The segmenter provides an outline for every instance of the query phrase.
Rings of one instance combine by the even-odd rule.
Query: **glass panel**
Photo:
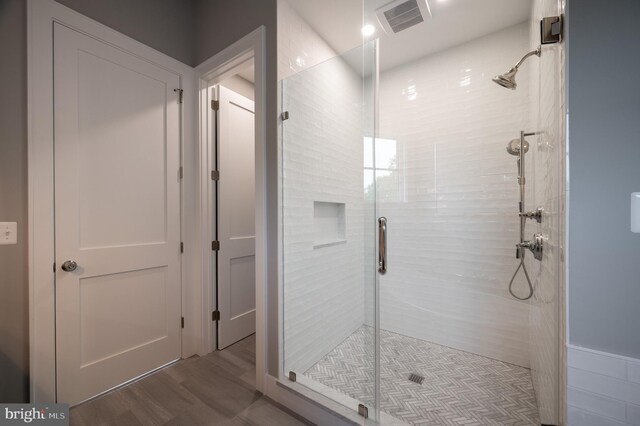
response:
[[[541,56],[532,55],[518,68],[517,85],[512,91],[492,81],[493,77],[509,71],[520,59],[539,45],[539,23],[545,11],[557,12],[557,1],[505,1],[521,14],[511,22],[503,8],[485,1],[429,1],[430,10],[424,22],[397,33],[376,28],[375,37],[379,37],[378,124],[376,138],[365,139],[365,187],[374,187],[377,215],[387,217],[388,237],[387,273],[379,276],[380,412],[412,424],[557,424],[558,378],[558,289],[561,267],[557,245],[561,239],[561,208],[557,200],[561,186],[562,124],[561,45],[543,46]],[[525,222],[524,240],[532,240],[536,232],[544,235],[544,253],[540,262],[527,250],[521,254],[534,290],[531,299],[521,301],[531,292],[520,259],[516,259],[516,243],[520,242],[521,219]],[[379,0],[365,0],[365,19],[376,25],[385,20]],[[527,133],[529,148],[520,161],[505,149],[512,139],[519,141],[521,131]],[[469,16],[490,16],[485,29],[473,35],[464,30]],[[545,209],[542,222],[519,218],[519,208],[534,212],[539,205]],[[520,166],[525,176],[522,203],[518,175]]]
[[[282,80],[282,108],[289,116],[282,124],[283,319],[283,373],[288,377],[290,372],[295,373],[296,381],[355,410],[362,404],[367,408],[369,418],[376,417],[376,262],[376,235],[375,188],[373,162],[375,55],[375,43],[368,44]],[[388,148],[379,154],[386,159],[385,167],[390,167],[392,149]]]

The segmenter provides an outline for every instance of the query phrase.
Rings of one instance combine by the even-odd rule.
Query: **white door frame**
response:
[[[266,59],[265,52],[266,32],[265,27],[261,26],[252,32],[196,67],[199,91],[199,153],[201,171],[200,194],[201,205],[200,222],[203,235],[212,235],[213,220],[215,209],[215,199],[211,199],[213,187],[210,175],[211,166],[209,162],[208,142],[211,132],[209,125],[211,118],[210,98],[208,88],[235,74],[242,65],[253,58],[255,69],[255,192],[255,213],[256,323],[256,389],[263,393],[266,373],[266,331],[267,327],[266,306],[266,235],[267,231],[266,218]],[[202,296],[203,310],[210,313],[214,310],[212,304],[213,297],[211,284],[214,276],[211,245],[208,239],[201,244],[203,288]],[[203,317],[202,329],[209,331],[202,334],[207,337],[204,346],[207,352],[215,349],[213,339],[214,328],[210,314]]]
[[[180,84],[185,96],[182,111],[181,138],[181,164],[184,168],[181,195],[182,218],[195,217],[198,192],[196,149],[194,135],[195,123],[195,81],[193,68],[86,17],[52,0],[28,0],[27,28],[28,40],[28,157],[29,309],[30,359],[30,398],[32,402],[56,402],[55,318],[54,233],[54,209],[53,80],[53,23],[56,22],[134,55],[180,76]],[[182,332],[182,357],[203,352],[201,322],[202,313],[198,304],[201,282],[198,251],[199,245],[196,221],[182,220],[181,228],[182,240],[186,245],[182,261],[182,310],[185,317],[185,327]]]

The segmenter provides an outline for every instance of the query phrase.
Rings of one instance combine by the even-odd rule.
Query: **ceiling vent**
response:
[[[431,17],[430,9],[427,0],[395,0],[377,9],[376,13],[380,23],[387,33],[397,33],[416,25]]]

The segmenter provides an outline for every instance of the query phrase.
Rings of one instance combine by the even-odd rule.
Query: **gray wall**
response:
[[[268,52],[271,48],[275,49],[277,17],[276,0],[195,0],[196,44],[195,61],[198,65],[263,24],[267,29],[267,58],[271,54],[275,55],[275,50]]]
[[[194,4],[194,0],[56,0],[56,1],[124,34],[168,55],[186,64],[196,66],[195,59]]]
[[[278,151],[277,147],[278,129],[277,58],[277,5],[275,0],[196,0],[196,62],[200,63],[214,55],[263,24],[266,28],[267,91],[266,95],[267,135],[267,151],[266,155],[268,204],[267,208],[268,270],[268,303],[269,326],[267,341],[269,342],[268,369],[271,374],[277,374],[278,365],[277,358],[277,328],[279,323],[277,307],[278,303],[277,272],[278,265],[277,260],[278,223],[277,200],[277,180]]]
[[[0,91],[2,98],[0,105],[0,221],[18,221],[18,244],[0,246],[0,402],[20,402],[28,400],[28,293],[27,270],[27,178],[26,61],[26,0],[0,0],[0,52],[2,56],[0,64]]]
[[[569,168],[570,189],[569,236],[569,305],[570,339],[572,344],[640,359],[640,234],[630,233],[629,193],[640,190],[640,134],[638,127],[640,116],[640,82],[638,78],[640,35],[640,2],[633,0],[569,0],[568,96],[570,159]]]

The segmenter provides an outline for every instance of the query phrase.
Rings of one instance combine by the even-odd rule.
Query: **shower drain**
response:
[[[414,373],[413,373],[409,375],[409,380],[418,384],[422,384],[425,378],[424,377]]]

